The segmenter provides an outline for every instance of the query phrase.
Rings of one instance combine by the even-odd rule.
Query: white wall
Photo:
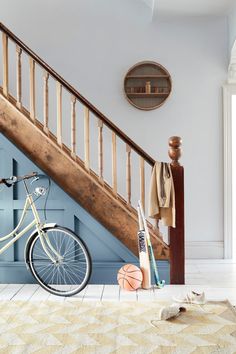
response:
[[[229,39],[229,56],[230,56],[233,45],[236,39],[236,3],[234,0],[232,3],[232,6],[229,13],[228,20]]]
[[[223,257],[223,175],[222,132],[222,102],[221,85],[226,81],[228,61],[227,22],[225,17],[207,18],[185,18],[159,21],[150,24],[150,9],[142,3],[135,0],[40,0],[0,0],[1,10],[1,21],[5,24],[80,91],[86,97],[149,153],[158,160],[168,160],[167,151],[167,139],[172,135],[180,135],[183,139],[183,155],[182,162],[185,166],[186,188],[186,233],[187,255],[191,257]],[[172,75],[173,83],[173,94],[160,109],[148,112],[140,111],[129,105],[123,94],[123,78],[129,68],[136,63],[143,60],[154,60],[165,66]]]

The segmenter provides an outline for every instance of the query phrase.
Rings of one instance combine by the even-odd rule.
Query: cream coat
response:
[[[149,205],[149,216],[158,220],[162,220],[163,224],[166,226],[170,226],[175,227],[175,195],[173,179],[170,164],[160,162],[156,162],[153,169],[152,173],[150,186]]]

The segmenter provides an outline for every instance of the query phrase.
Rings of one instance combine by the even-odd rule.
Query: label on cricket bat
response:
[[[143,276],[143,280],[142,287],[145,289],[149,289],[151,286],[151,273],[150,266],[149,255],[148,251],[147,242],[144,230],[140,230],[138,233],[138,240],[139,254],[140,268],[142,272]]]

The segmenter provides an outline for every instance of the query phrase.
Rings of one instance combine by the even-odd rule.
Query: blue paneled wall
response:
[[[86,243],[92,257],[93,267],[90,283],[105,283],[107,284],[116,283],[116,278],[117,270],[125,263],[129,263],[138,264],[138,259],[128,249],[97,221],[53,182],[52,183],[47,205],[47,222],[54,222],[74,230]],[[30,273],[26,268],[24,262],[24,247],[27,236],[24,236],[0,256],[0,283],[7,283],[11,282],[20,283],[26,283],[35,282]],[[0,236],[4,235],[8,233],[15,227],[23,209],[25,194],[23,184],[20,183],[13,188],[7,188],[1,185],[0,190]],[[7,177],[13,175],[23,175],[33,171],[44,173],[38,167],[1,134],[0,135],[0,177]],[[163,261],[158,264],[162,278],[169,282],[169,267],[168,262]],[[45,199],[41,198],[36,203],[43,221]],[[27,215],[27,221],[32,220],[31,211]],[[46,180],[39,184],[47,184]]]

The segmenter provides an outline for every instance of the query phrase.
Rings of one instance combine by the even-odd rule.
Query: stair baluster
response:
[[[103,123],[101,119],[98,119],[98,160],[99,172],[99,176],[101,183],[103,180]]]
[[[36,119],[35,114],[35,62],[30,56],[29,58],[30,76],[30,118],[35,122]]]
[[[2,33],[2,38],[3,62],[3,93],[7,98],[8,96],[8,37],[3,31]]]
[[[117,149],[116,140],[116,136],[115,132],[112,132],[112,186],[114,194],[117,195]]]
[[[73,159],[76,159],[76,99],[74,95],[71,95],[71,155]]]
[[[128,205],[132,204],[131,203],[131,148],[127,143],[126,146],[126,151],[127,155],[126,160],[126,183],[127,201]]]
[[[16,96],[17,101],[16,104],[19,109],[23,108],[22,107],[22,69],[21,71],[22,67],[21,60],[22,50],[17,44],[16,46],[16,72],[17,70],[16,76],[17,74],[16,81],[17,79],[16,86],[16,92],[17,98]]]
[[[144,213],[145,211],[145,162],[143,158],[144,157],[140,157],[140,199],[143,207]]]
[[[57,142],[59,146],[62,146],[62,86],[58,81],[57,83]]]
[[[84,106],[84,159],[85,167],[88,171],[90,168],[90,122],[89,111],[88,107]]]
[[[43,95],[44,99],[43,106],[43,112],[44,118],[43,116],[44,121],[43,125],[43,129],[46,134],[49,135],[48,121],[49,117],[49,92],[48,83],[49,75],[47,71],[44,71],[44,75],[43,78],[44,82],[44,86],[43,91],[44,89]]]

